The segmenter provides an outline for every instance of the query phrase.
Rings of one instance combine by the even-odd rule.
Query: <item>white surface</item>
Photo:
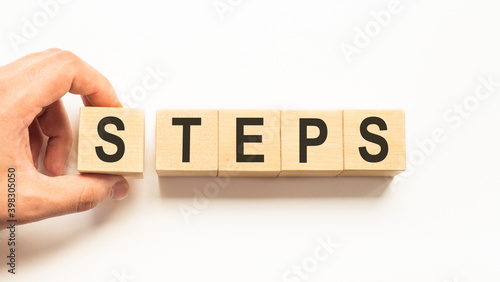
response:
[[[144,180],[131,180],[132,191],[128,199],[121,202],[109,202],[89,212],[56,218],[20,227],[18,231],[18,274],[14,277],[6,273],[4,259],[0,265],[0,281],[284,281],[283,276],[295,265],[309,264],[320,239],[332,238],[339,245],[307,278],[288,281],[336,281],[349,282],[424,281],[455,282],[500,280],[500,226],[500,181],[498,177],[500,102],[500,86],[458,125],[442,119],[447,111],[474,93],[480,77],[491,75],[500,82],[499,1],[401,1],[402,11],[348,63],[340,48],[342,41],[352,45],[356,27],[364,28],[372,19],[371,12],[384,9],[389,1],[220,1],[234,4],[222,21],[213,6],[214,0],[202,1],[69,1],[31,38],[16,51],[8,38],[10,32],[21,33],[24,17],[30,19],[43,8],[36,1],[4,1],[0,3],[0,64],[5,64],[29,53],[53,47],[71,50],[106,75],[124,100],[131,99],[134,87],[141,85],[150,67],[171,73],[136,106],[146,110],[146,155]],[[256,108],[289,109],[400,108],[406,110],[407,152],[417,166],[398,182],[382,178],[292,179],[234,179],[212,199],[200,199],[194,190],[201,191],[213,179],[158,179],[154,170],[155,110],[164,108]],[[428,139],[437,127],[444,131],[447,139],[421,161],[415,140]],[[79,97],[68,95],[64,100],[75,132],[81,103]],[[198,213],[185,220],[180,209],[187,206],[198,208]],[[7,233],[0,231],[2,258]],[[73,151],[70,173],[75,173],[75,155]]]

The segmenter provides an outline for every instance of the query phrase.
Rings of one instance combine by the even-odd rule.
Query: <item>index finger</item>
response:
[[[68,92],[76,94],[82,95],[86,105],[106,107],[122,107],[114,89],[108,80],[94,68],[72,53],[68,51],[58,51],[47,56],[27,68],[20,80],[21,80],[23,87],[21,94],[32,107],[23,107],[28,111],[24,114],[30,114],[57,101]]]

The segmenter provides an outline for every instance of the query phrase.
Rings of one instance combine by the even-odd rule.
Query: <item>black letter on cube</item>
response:
[[[183,153],[182,158],[182,162],[190,162],[190,129],[191,125],[201,125],[201,118],[172,118],[172,125],[182,125],[183,127],[183,148],[182,146]]]
[[[262,143],[262,135],[244,135],[244,125],[258,125],[263,126],[263,118],[237,118],[236,121],[236,162],[264,162],[264,155],[244,155],[244,143]]]
[[[124,124],[121,119],[111,116],[102,118],[97,127],[98,134],[102,139],[106,141],[116,145],[117,149],[116,153],[109,155],[105,153],[102,146],[96,146],[95,148],[97,155],[99,159],[105,162],[110,162],[110,163],[119,161],[123,156],[125,152],[125,144],[121,138],[106,131],[105,130],[105,126],[109,124],[114,124],[117,128],[117,130],[121,131],[125,130]]]
[[[300,163],[307,163],[307,146],[318,146],[324,143],[326,140],[328,133],[327,127],[324,121],[320,119],[316,118],[301,118],[299,120],[300,124],[299,129],[300,143],[299,147]],[[314,138],[307,138],[307,126],[315,126],[319,129],[319,133],[318,137]]]
[[[381,149],[379,153],[375,155],[369,154],[365,146],[359,147],[359,151],[361,156],[365,161],[374,163],[383,161],[387,157],[388,153],[388,149],[389,149],[387,141],[381,136],[372,133],[368,131],[368,125],[374,124],[378,126],[380,130],[384,131],[387,130],[387,126],[384,120],[379,117],[368,117],[361,122],[360,128],[360,132],[363,138],[366,140],[379,145]]]

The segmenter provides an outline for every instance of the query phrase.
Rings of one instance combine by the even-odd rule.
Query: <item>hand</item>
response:
[[[50,49],[43,52],[31,54],[5,66],[0,67],[0,153],[0,230],[6,227],[9,218],[8,205],[8,170],[13,167],[16,171],[15,218],[18,224],[27,223],[65,214],[84,211],[92,208],[108,198],[122,199],[128,194],[129,186],[124,177],[109,175],[72,175],[62,176],[66,169],[66,162],[72,146],[72,132],[68,117],[61,99],[67,92],[81,95],[84,106],[122,107],[113,88],[105,77],[85,62],[70,52],[57,49]],[[43,163],[50,176],[43,175],[36,170],[43,139],[42,134],[48,137],[47,147]]]

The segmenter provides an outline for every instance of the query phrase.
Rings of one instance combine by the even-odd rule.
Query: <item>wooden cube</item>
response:
[[[224,177],[276,177],[280,171],[280,111],[276,110],[219,110],[219,176]]]
[[[280,177],[333,177],[339,175],[343,169],[343,131],[342,110],[322,111],[294,111],[288,110],[281,112],[281,170]]]
[[[156,171],[159,176],[216,176],[218,168],[218,110],[157,110],[156,133]]]
[[[82,107],[80,110],[80,116],[78,146],[78,161],[77,168],[80,173],[95,173],[129,175],[142,175],[144,167],[144,134],[145,124],[144,111],[139,109],[114,108],[98,107]]]
[[[405,119],[403,110],[343,110],[344,134],[344,171],[339,175],[344,176],[394,176],[405,170],[406,166],[405,131]]]

